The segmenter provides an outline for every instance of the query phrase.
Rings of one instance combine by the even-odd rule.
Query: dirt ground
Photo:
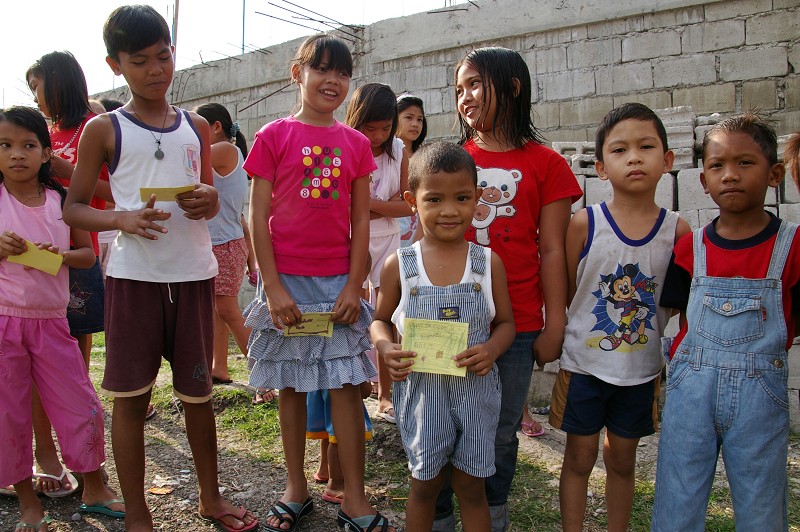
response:
[[[169,494],[160,495],[148,493],[147,500],[155,520],[155,529],[166,532],[214,530],[213,526],[201,520],[197,513],[197,497],[196,480],[180,411],[161,411],[146,426],[147,485],[174,488]],[[246,444],[232,434],[220,431],[219,437],[220,459],[220,482],[225,495],[238,504],[245,505],[263,518],[274,500],[281,495],[286,475],[281,467],[266,466],[252,456]],[[42,498],[43,506],[52,519],[50,529],[56,531],[124,531],[123,521],[107,518],[86,517],[76,513],[80,499],[78,493],[61,499]],[[561,464],[565,439],[564,433],[548,427],[545,415],[533,415],[547,430],[541,438],[527,438],[519,433],[521,440],[520,452],[548,464],[548,470],[557,471]],[[368,460],[405,460],[398,433],[394,425],[376,421],[373,440],[367,446]],[[315,508],[311,519],[304,520],[298,531],[319,532],[337,530],[335,523],[336,506],[320,500],[322,485],[310,483]],[[637,462],[647,478],[654,476],[657,451],[657,435],[641,440]],[[387,486],[373,484],[367,488],[374,505],[402,531],[403,515],[389,511]],[[18,518],[16,499],[0,495],[0,531],[12,530]],[[108,467],[111,487],[118,488],[113,459],[109,448]],[[793,444],[790,449],[790,460],[800,463],[800,446]],[[318,457],[318,446],[312,443],[309,447],[308,459],[313,464]],[[789,479],[794,498],[800,496],[800,484],[797,479]],[[371,399],[366,402],[373,415],[377,403]],[[595,474],[602,475],[602,461],[596,468]]]

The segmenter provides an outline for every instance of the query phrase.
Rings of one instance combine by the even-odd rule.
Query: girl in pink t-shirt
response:
[[[100,468],[105,459],[103,411],[87,374],[77,342],[69,333],[66,311],[69,296],[67,267],[88,269],[96,260],[88,233],[71,229],[62,221],[61,204],[66,192],[51,176],[51,147],[46,122],[38,111],[23,107],[13,107],[0,112],[0,356],[0,380],[14,385],[0,386],[0,447],[0,486],[12,485],[19,499],[20,521],[16,530],[45,530],[49,521],[33,489],[31,467],[33,461],[31,404],[33,384],[37,388],[43,405],[57,433],[64,461],[69,469],[83,473],[84,484],[82,512],[124,517],[124,506],[104,484]],[[15,261],[34,255],[37,249],[59,256],[62,260],[54,275]],[[76,485],[76,479],[63,465],[61,479]]]
[[[323,33],[306,39],[291,64],[291,78],[300,88],[301,103],[297,114],[269,123],[258,132],[244,168],[253,177],[250,218],[253,246],[262,272],[256,298],[245,311],[247,326],[252,328],[248,351],[252,364],[250,384],[257,388],[278,388],[280,425],[288,478],[285,492],[269,511],[264,528],[271,531],[291,530],[314,509],[304,473],[306,414],[306,392],[330,389],[331,409],[345,484],[343,501],[337,519],[339,526],[359,530],[385,527],[389,522],[372,508],[364,494],[364,418],[359,386],[377,373],[364,352],[371,346],[367,336],[370,312],[360,298],[369,242],[369,175],[376,167],[367,137],[335,120],[334,113],[347,96],[353,61],[345,42]],[[321,313],[321,331],[311,332],[310,313]]]

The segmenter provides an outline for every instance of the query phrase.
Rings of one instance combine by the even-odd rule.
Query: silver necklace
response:
[[[162,160],[164,157],[164,153],[161,149],[161,139],[163,136],[166,120],[169,110],[169,106],[165,113],[163,122],[159,137],[157,139],[153,132],[149,128],[147,130],[151,135],[156,143],[156,149],[154,153],[154,157],[158,160]],[[131,102],[131,108],[135,116],[143,123],[145,122],[141,118],[136,111],[132,101]]]
[[[77,128],[69,141],[65,145],[60,148],[52,151],[53,155],[59,156],[63,154],[71,145],[74,141],[78,135],[83,126],[82,122]],[[53,132],[51,129],[51,134]]]

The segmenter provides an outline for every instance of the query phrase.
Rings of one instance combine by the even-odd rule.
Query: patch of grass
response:
[[[546,462],[533,459],[521,454],[518,459],[516,472],[509,496],[509,503],[510,519],[516,530],[556,531],[561,529],[559,505],[558,500],[558,488],[553,486],[558,480],[558,474],[550,471]]]

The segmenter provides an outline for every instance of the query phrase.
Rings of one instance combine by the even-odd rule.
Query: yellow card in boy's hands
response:
[[[44,272],[54,276],[58,273],[63,261],[63,256],[46,250],[38,249],[33,242],[26,240],[27,251],[19,255],[9,255],[7,258],[8,262],[15,263],[30,267]]]
[[[141,201],[147,203],[150,199],[151,195],[156,195],[156,201],[176,201],[176,195],[186,192],[191,191],[195,189],[195,185],[192,184],[178,187],[160,187],[162,188],[144,187],[140,188],[140,197]]]
[[[404,332],[402,343],[402,350],[415,352],[417,355],[411,368],[415,372],[424,372],[465,377],[467,367],[457,367],[456,362],[452,357],[466,350],[469,324],[461,322],[405,318],[404,323]]]
[[[284,336],[289,337],[318,336],[331,337],[333,332],[334,322],[331,321],[332,313],[321,313],[302,313],[301,322],[296,325],[289,326],[284,329]]]

